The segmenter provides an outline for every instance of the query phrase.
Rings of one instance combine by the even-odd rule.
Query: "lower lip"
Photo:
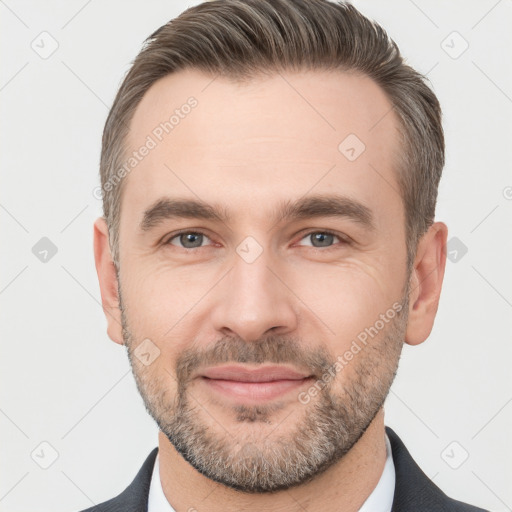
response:
[[[228,380],[210,379],[202,376],[201,380],[207,384],[212,391],[218,392],[230,397],[235,398],[253,401],[261,401],[273,399],[299,389],[313,378],[307,378],[296,380],[279,380],[267,382],[245,382]]]

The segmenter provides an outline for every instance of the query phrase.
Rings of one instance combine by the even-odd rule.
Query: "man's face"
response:
[[[241,85],[190,70],[161,79],[146,93],[133,118],[128,143],[131,152],[145,144],[149,137],[157,143],[127,176],[121,206],[119,291],[122,299],[123,338],[127,346],[136,381],[148,409],[176,450],[204,476],[245,492],[266,492],[300,484],[333,465],[356,443],[380,409],[396,371],[407,322],[405,217],[395,173],[398,147],[397,120],[385,95],[371,80],[358,74],[318,72],[287,73]],[[178,109],[179,119],[168,132],[156,129]],[[182,107],[192,95],[197,103],[192,109]],[[188,202],[200,202],[211,207],[200,210]],[[295,376],[282,373],[283,368],[295,371]],[[262,377],[249,370],[264,369]]]

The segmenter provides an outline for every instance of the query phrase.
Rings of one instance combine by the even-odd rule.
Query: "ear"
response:
[[[409,317],[405,340],[410,345],[417,345],[425,341],[431,332],[438,307],[446,263],[446,244],[448,229],[444,223],[436,221],[428,230],[419,241],[415,259],[410,279],[409,304]]]
[[[94,253],[96,269],[99,281],[103,310],[107,320],[107,334],[113,341],[120,344],[124,344],[122,333],[121,313],[118,294],[118,282],[114,264],[110,253],[108,229],[106,221],[104,217],[99,217],[94,224]]]

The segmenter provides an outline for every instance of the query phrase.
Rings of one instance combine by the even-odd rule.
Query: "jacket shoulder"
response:
[[[146,512],[151,478],[156,457],[158,452],[158,448],[154,448],[142,465],[134,479],[126,489],[117,496],[109,500],[80,511],[81,512]]]
[[[490,512],[483,509],[450,498],[430,480],[416,463],[399,437],[391,428],[386,427],[386,432],[390,441],[395,469],[395,490],[392,508],[392,512]]]

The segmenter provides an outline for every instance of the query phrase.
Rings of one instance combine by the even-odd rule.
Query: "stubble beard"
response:
[[[174,373],[177,383],[177,393],[169,389],[165,375],[151,375],[151,367],[145,367],[133,358],[134,335],[129,329],[124,307],[122,311],[123,336],[136,383],[147,410],[179,454],[203,475],[230,488],[247,493],[266,493],[287,489],[306,483],[338,462],[362,436],[383,405],[396,373],[407,326],[408,293],[403,296],[402,308],[380,333],[357,353],[350,363],[350,380],[345,378],[340,392],[336,393],[332,388],[348,369],[343,369],[306,405],[297,400],[294,404],[275,401],[261,405],[242,405],[225,407],[224,418],[227,411],[232,418],[229,425],[215,419],[216,409],[195,400],[189,388],[194,381],[190,376],[194,370],[207,365],[231,362],[258,364],[265,362],[293,364],[310,369],[312,374],[320,376],[334,364],[324,348],[305,351],[297,340],[275,336],[249,343],[237,338],[222,338],[212,349],[187,349],[177,359]],[[279,424],[272,420],[273,414],[286,405],[291,411]],[[230,430],[233,420],[237,424],[235,436]]]

